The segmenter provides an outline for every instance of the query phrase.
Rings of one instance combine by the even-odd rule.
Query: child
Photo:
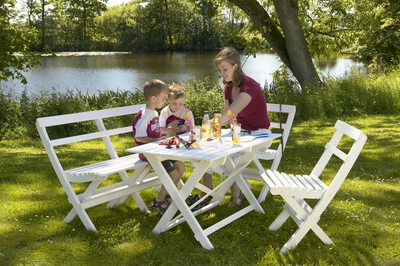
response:
[[[169,105],[162,110],[160,114],[160,120],[161,132],[167,136],[167,137],[171,137],[177,133],[185,133],[190,132],[190,127],[194,128],[194,118],[193,114],[190,109],[185,106],[184,102],[186,98],[186,90],[182,85],[178,84],[174,84],[169,87],[169,93],[168,97]]]
[[[146,102],[145,107],[138,112],[132,123],[134,140],[137,146],[156,141],[161,139],[161,131],[159,121],[159,117],[156,108],[162,108],[166,102],[169,90],[166,84],[160,80],[154,79],[146,82],[144,86],[143,91]],[[168,174],[169,174],[175,185],[179,182],[186,168],[185,164],[182,161],[167,160],[161,161]],[[162,186],[158,196],[152,201],[151,206],[162,215],[164,214],[172,200],[164,186]],[[143,154],[139,154],[139,158],[144,161],[148,161]]]

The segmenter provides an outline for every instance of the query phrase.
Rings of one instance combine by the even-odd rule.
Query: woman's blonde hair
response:
[[[233,77],[232,81],[227,82],[223,81],[224,83],[230,85],[228,86],[234,87],[232,86],[240,87],[243,81],[243,77],[244,75],[243,71],[241,67],[241,62],[239,54],[234,48],[230,47],[224,47],[215,58],[214,63],[216,67],[223,61],[225,61],[232,65],[237,64],[237,68],[234,70]]]

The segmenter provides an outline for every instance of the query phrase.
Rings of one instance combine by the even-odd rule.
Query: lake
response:
[[[39,65],[24,74],[29,84],[25,85],[15,80],[0,83],[0,87],[12,90],[15,95],[19,95],[26,87],[30,95],[43,90],[47,91],[53,88],[60,92],[64,92],[68,89],[80,91],[84,93],[94,94],[104,90],[124,90],[141,89],[147,80],[155,78],[160,79],[168,84],[184,82],[191,79],[202,80],[207,76],[213,81],[221,82],[213,62],[217,52],[168,52],[164,53],[104,53],[92,54],[82,53],[72,55],[65,53],[60,56],[41,57]],[[258,53],[255,58],[243,56],[242,59],[244,72],[263,86],[272,82],[272,73],[282,65],[278,57],[268,53]],[[362,64],[355,62],[350,59],[340,58],[333,60],[314,60],[315,64],[324,75],[339,77],[354,68],[363,69]]]

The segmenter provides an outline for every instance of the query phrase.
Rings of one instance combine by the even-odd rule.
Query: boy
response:
[[[144,86],[143,91],[146,102],[146,104],[144,108],[138,112],[132,123],[134,140],[137,146],[156,141],[161,139],[161,131],[159,121],[159,117],[156,108],[162,108],[166,102],[168,96],[169,90],[166,84],[160,80],[153,79],[146,82]],[[186,167],[182,161],[167,160],[161,161],[168,174],[169,174],[175,185],[179,182],[186,168]],[[162,186],[158,196],[152,201],[151,206],[162,215],[164,214],[172,200],[164,186]],[[143,154],[139,154],[139,158],[144,161],[148,161]]]
[[[182,85],[178,84],[174,84],[169,87],[169,93],[168,97],[169,105],[162,110],[160,114],[160,120],[161,132],[167,136],[167,137],[171,137],[177,133],[185,133],[190,132],[190,127],[194,128],[194,118],[193,114],[190,109],[185,106],[184,102],[186,98],[186,90]]]

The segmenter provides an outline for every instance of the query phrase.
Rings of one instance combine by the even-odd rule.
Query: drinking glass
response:
[[[236,123],[233,125],[232,132],[232,143],[235,145],[241,144],[240,143],[241,125],[240,123]]]
[[[198,147],[202,137],[202,126],[195,126],[194,131],[194,140],[196,140],[196,141],[193,146],[196,147]]]

